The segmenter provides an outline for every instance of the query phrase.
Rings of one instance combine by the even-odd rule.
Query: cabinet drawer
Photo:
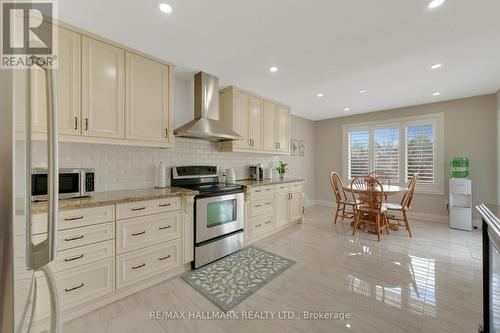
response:
[[[288,193],[290,190],[290,184],[280,184],[276,185],[276,193]]]
[[[77,247],[108,240],[114,239],[114,221],[109,223],[101,224],[90,226],[60,231],[58,233],[58,251],[61,251]]]
[[[270,185],[268,186],[258,186],[254,188],[251,188],[248,192],[251,196],[268,195],[274,195],[274,185]]]
[[[181,197],[175,197],[173,198],[166,198],[162,199],[121,204],[116,205],[117,219],[123,219],[136,217],[159,213],[167,212],[181,209]]]
[[[181,237],[181,231],[180,227],[181,215],[180,211],[173,212],[163,213],[154,215],[130,219],[117,221],[117,253],[123,253],[132,250],[156,244]]]
[[[300,182],[296,182],[298,183],[293,183],[289,184],[290,190],[290,192],[295,192],[302,191],[302,183]]]
[[[252,234],[251,232],[252,237],[259,235],[274,228],[274,218],[272,213],[268,214],[267,214],[251,218],[251,226]]]
[[[114,258],[111,258],[54,274],[58,291],[58,295],[61,305],[61,309],[65,310],[78,305],[91,301],[114,291],[115,272],[114,269],[115,265]],[[50,298],[45,278],[41,275],[37,275],[37,282],[39,286],[37,300],[37,319],[48,316],[50,312]]]
[[[253,199],[250,203],[250,213],[252,217],[266,213],[272,212],[274,207],[274,197],[264,197],[266,198]]]
[[[63,211],[59,211],[58,230],[64,230],[72,228],[85,226],[114,221],[114,205],[105,206]],[[33,234],[47,233],[47,214],[37,214],[32,217]]]
[[[181,264],[181,258],[180,247],[181,243],[180,238],[176,240],[149,247],[144,249],[131,252],[117,256],[117,288],[121,288],[139,281],[143,279],[168,270],[176,266]]]
[[[62,271],[71,268],[108,258],[114,257],[115,249],[115,244],[114,240],[107,241],[62,251],[58,251],[56,259],[51,263],[51,267],[54,272]]]

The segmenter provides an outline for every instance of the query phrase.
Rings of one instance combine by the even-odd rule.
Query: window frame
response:
[[[349,133],[355,131],[369,131],[369,170],[373,170],[374,162],[374,133],[375,129],[390,128],[399,128],[399,180],[396,184],[402,186],[407,186],[407,155],[406,130],[408,126],[423,125],[433,124],[434,154],[434,184],[417,184],[416,193],[444,195],[444,113],[436,113],[417,116],[388,119],[384,120],[360,123],[346,124],[342,126],[342,177],[345,182],[350,182],[349,175]]]

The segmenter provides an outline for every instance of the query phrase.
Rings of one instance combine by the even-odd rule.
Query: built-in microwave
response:
[[[67,168],[59,169],[59,199],[77,198],[90,196],[95,191],[95,172],[93,169],[81,168],[77,168],[71,169]],[[31,183],[31,196],[33,201],[42,201],[47,200],[48,187],[48,170],[44,168],[35,168],[32,170]]]

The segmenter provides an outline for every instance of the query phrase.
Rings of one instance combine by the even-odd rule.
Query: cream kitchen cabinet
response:
[[[81,134],[80,109],[80,77],[81,55],[81,36],[74,32],[63,28],[58,29],[58,67],[56,71],[57,96],[57,100],[59,123],[59,134],[64,135],[76,136]],[[47,127],[47,122],[45,75],[44,69],[34,67],[31,71],[32,78],[31,82],[32,88],[31,102],[32,114],[32,129],[33,133],[46,133]]]
[[[107,138],[124,139],[124,50],[106,43],[87,37],[82,37],[82,101],[83,135],[86,136]]]
[[[164,64],[130,52],[126,52],[126,87],[125,94],[126,98],[125,109],[125,139],[132,140],[146,141],[163,143],[167,145],[171,143],[173,127],[173,123],[172,114],[169,110],[169,85],[170,67]]]
[[[59,118],[59,141],[66,142],[96,143],[167,148],[174,147],[173,124],[173,77],[174,65],[162,60],[145,54],[114,42],[86,32],[61,22],[57,22],[59,45],[57,77],[57,99]],[[46,140],[46,98],[45,75],[43,69],[32,69],[32,123],[34,140]],[[27,77],[26,72],[15,72],[15,84],[18,89],[25,89]],[[24,100],[19,101],[21,112],[25,104]]]
[[[247,243],[251,243],[277,232],[302,219],[303,215],[303,186],[301,181],[287,183],[279,183],[275,185],[271,185],[259,186],[251,188],[246,191],[246,214],[245,235]]]
[[[219,144],[220,151],[249,152],[275,154],[289,154],[289,143],[290,121],[288,108],[276,103],[262,98],[253,94],[234,87],[229,87],[220,91],[220,100],[221,120],[226,126],[231,128],[244,138],[238,141],[226,141]]]
[[[243,139],[234,142],[234,146],[238,148],[250,150],[252,148],[250,134],[250,125],[249,121],[250,117],[250,104],[251,98],[249,94],[239,91],[232,92],[227,92],[234,94],[234,104],[233,119],[231,124],[225,124],[234,129]]]
[[[54,272],[64,321],[70,320],[139,291],[178,275],[190,269],[194,247],[193,196],[177,196],[141,201],[136,201],[70,210],[59,211],[58,246],[56,259],[49,264]],[[33,332],[43,331],[48,328],[50,303],[47,284],[41,273],[37,273],[39,303],[35,316]],[[33,214],[34,243],[38,243],[46,238],[47,213]],[[22,247],[24,242],[19,241],[18,245]],[[20,270],[19,275],[27,273]],[[20,257],[15,260],[26,260]]]
[[[276,225],[278,226],[282,226],[287,225],[290,221],[290,210],[289,206],[290,202],[289,193],[287,192],[285,193],[278,193],[276,194],[275,203],[275,217]]]
[[[285,154],[289,154],[290,150],[290,114],[288,108],[278,105],[276,115],[276,133],[277,147],[277,151]]]
[[[264,129],[263,133],[264,141],[264,150],[274,153],[281,153],[288,154],[290,149],[289,145],[290,139],[290,117],[288,108],[269,101],[264,101]]]

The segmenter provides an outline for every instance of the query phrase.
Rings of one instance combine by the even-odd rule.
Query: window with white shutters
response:
[[[399,128],[378,128],[374,130],[374,154],[373,169],[376,171],[385,173],[390,179],[392,183],[399,183],[399,163],[400,157],[399,146],[400,148],[399,139],[399,135],[400,129]]]
[[[419,116],[356,124],[343,125],[343,175],[346,181],[350,181],[352,178],[366,176],[372,171],[381,172],[387,174],[394,185],[407,186],[412,177],[418,172],[419,176],[417,192],[421,193],[444,194],[444,113],[437,113]]]
[[[348,178],[350,179],[367,175],[369,171],[369,159],[370,155],[369,150],[369,131],[351,131],[348,135],[348,158],[349,164],[348,168],[349,174]]]
[[[423,184],[434,184],[435,180],[435,158],[434,135],[434,126],[431,124],[426,124],[422,125],[411,125],[406,127],[406,177],[408,182],[415,173],[419,173],[418,183]]]

